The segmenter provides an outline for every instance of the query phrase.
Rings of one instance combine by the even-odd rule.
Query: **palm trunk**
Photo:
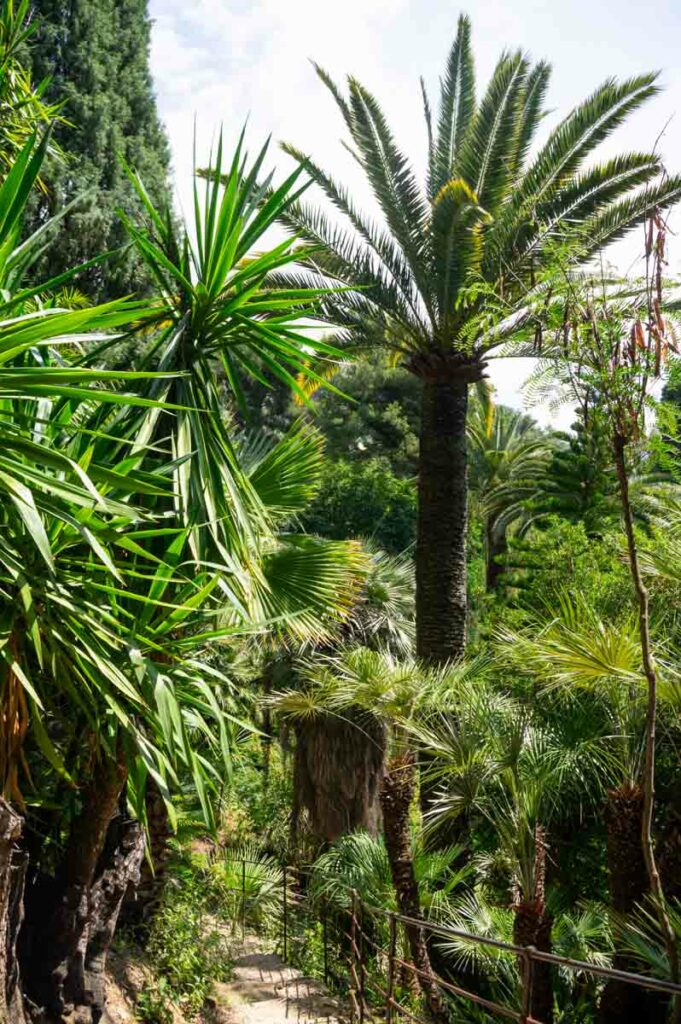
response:
[[[27,858],[21,854],[17,847],[23,824],[22,820],[4,800],[0,797],[0,1024],[25,1024],[24,1006],[17,953],[17,940],[23,917],[23,892]]]
[[[520,903],[514,908],[513,941],[517,946],[532,946],[540,951],[551,952],[551,941],[552,919],[547,915],[544,907],[535,902]],[[533,961],[530,1006],[530,1018],[542,1024],[553,1024],[553,989],[552,968],[550,964]]]
[[[467,485],[466,423],[468,399],[467,379],[444,372],[438,374],[421,371],[422,389],[418,488],[418,515],[416,557],[416,653],[423,661],[437,665],[460,659],[465,653],[467,609],[467,572],[466,555],[468,490]]]
[[[418,884],[415,878],[409,827],[409,815],[416,788],[416,772],[414,754],[408,754],[401,757],[394,757],[386,767],[381,793],[385,839],[393,883],[400,912],[407,918],[420,919],[420,904]],[[441,992],[437,984],[431,964],[424,930],[416,924],[405,925],[412,963],[418,973],[418,981],[433,1021],[437,1024],[445,1024],[448,1019]]]
[[[653,837],[653,826],[655,799],[655,768],[657,713],[657,672],[651,646],[649,623],[649,598],[640,571],[631,504],[629,494],[629,484],[625,458],[625,439],[616,433],[613,447],[626,535],[630,569],[639,607],[639,627],[642,661],[648,691],[643,779],[643,802],[641,828],[641,839],[650,890],[654,902],[665,943],[671,978],[676,983],[680,981],[679,961],[676,939],[666,908],[666,903],[656,859]],[[681,1023],[681,998],[675,998],[674,1020],[677,1024]]]
[[[639,786],[625,785],[609,792],[605,810],[607,862],[611,904],[616,914],[626,917],[644,897],[648,889],[648,880],[641,842],[641,825],[643,813],[643,793]],[[638,987],[611,979],[604,987],[599,1006],[599,1024],[641,1024],[646,1018],[646,995]],[[639,971],[639,965],[627,954],[616,951],[613,966],[620,970]]]
[[[295,723],[296,741],[294,772],[295,809],[305,808],[309,814],[311,826],[317,837],[326,842],[332,842],[344,834],[361,829],[376,835],[380,820],[379,790],[385,755],[386,741],[385,727],[373,716],[356,712],[343,717],[326,715]]]
[[[545,952],[551,952],[552,918],[546,908],[547,853],[544,828],[537,824],[535,831],[534,891],[526,894],[516,892],[513,904],[514,917],[513,928],[513,939],[516,946],[530,946]],[[541,1024],[554,1024],[554,1001],[552,968],[550,964],[535,960],[532,965],[530,999],[529,1003],[530,1017]]]

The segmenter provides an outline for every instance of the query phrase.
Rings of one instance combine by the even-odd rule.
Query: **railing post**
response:
[[[353,1024],[357,1018],[362,1022],[363,1016],[363,1011],[359,997],[358,962],[357,925],[357,892],[353,889],[351,893],[351,911],[350,934],[351,950],[350,974],[352,986],[350,994],[350,998]]]
[[[242,911],[241,915],[242,921],[242,941],[245,941],[246,927],[246,864],[245,859],[242,862],[242,870],[241,874],[242,886]]]
[[[526,946],[522,958],[521,997],[522,1016],[520,1024],[526,1024],[530,1019],[531,1011],[533,971],[533,961],[532,954],[534,951],[534,946]]]
[[[321,904],[322,911],[323,945],[324,971],[324,983],[328,984],[329,971],[328,958],[328,910],[325,899]]]
[[[359,1024],[364,1024],[366,1003],[365,992],[366,982],[365,949],[361,902],[355,893],[356,901],[356,914],[358,923],[359,939]]]
[[[288,915],[287,892],[287,868],[285,864],[283,867],[283,958],[286,962],[288,954]]]
[[[388,968],[386,1012],[385,1017],[387,1024],[392,1024],[393,1016],[393,1003],[395,983],[395,961],[397,941],[397,921],[394,913],[390,913],[390,928],[389,951]]]

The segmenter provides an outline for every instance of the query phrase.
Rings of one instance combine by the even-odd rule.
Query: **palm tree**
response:
[[[355,724],[349,711],[345,716],[323,715],[294,721],[295,735],[293,805],[291,824],[292,844],[294,848],[302,811],[306,812],[313,835],[323,843],[332,842],[345,833],[360,829],[374,834],[380,829],[381,815],[379,798],[386,743],[385,728],[377,721],[363,719]],[[365,572],[348,614],[340,621],[327,618],[327,632],[313,644],[292,637],[285,623],[265,639],[257,638],[259,665],[257,679],[265,699],[275,690],[300,685],[302,669],[307,661],[318,655],[327,656],[335,650],[362,647],[391,651],[396,656],[409,655],[413,642],[413,565],[407,557],[387,554],[364,543]],[[263,726],[268,734],[271,730],[271,708],[266,699],[263,705]]]
[[[351,140],[351,150],[366,175],[385,223],[380,226],[361,214],[350,194],[313,160],[289,144],[284,148],[305,166],[334,209],[332,217],[309,204],[294,204],[280,218],[311,247],[300,253],[308,272],[296,278],[349,285],[349,291],[329,296],[324,304],[330,320],[342,323],[354,344],[379,342],[393,349],[421,383],[419,504],[416,557],[417,657],[439,664],[463,656],[466,634],[466,572],[467,488],[466,425],[469,384],[481,380],[489,353],[522,322],[521,305],[554,257],[556,240],[579,236],[579,259],[586,259],[643,219],[652,208],[668,206],[681,196],[681,178],[660,179],[661,161],[655,154],[628,153],[599,164],[584,166],[595,148],[657,91],[653,73],[618,82],[611,78],[559,123],[536,153],[532,147],[542,118],[550,71],[543,61],[533,66],[521,52],[503,53],[481,98],[476,100],[470,21],[463,15],[443,75],[438,113],[434,118],[424,89],[424,107],[428,137],[427,178],[423,189],[398,144],[375,97],[352,76],[345,94],[322,69],[316,69],[338,105]]]
[[[514,944],[552,951],[553,918],[548,900],[551,829],[560,814],[565,814],[569,805],[589,802],[598,790],[599,772],[606,757],[599,739],[580,734],[568,717],[549,725],[520,702],[487,680],[478,678],[450,689],[450,714],[432,720],[416,732],[430,759],[429,775],[439,784],[439,795],[427,817],[434,826],[449,818],[474,815],[492,830],[495,863],[506,874],[513,917],[512,934]],[[548,1023],[553,1020],[554,988],[551,968],[545,964],[534,964],[530,1010],[532,1018]]]
[[[423,715],[447,705],[454,689],[477,672],[477,666],[461,665],[445,674],[426,674],[412,659],[397,660],[389,654],[357,647],[325,659],[318,659],[307,668],[307,689],[286,691],[273,695],[272,704],[284,715],[299,721],[313,721],[322,714],[350,720],[356,730],[369,735],[377,726],[387,731],[387,751],[380,791],[384,838],[398,906],[401,913],[413,919],[421,915],[421,900],[413,860],[410,830],[410,814],[417,787],[417,747],[412,728]],[[411,956],[428,1009],[435,1021],[447,1021],[443,999],[434,974],[423,929],[417,925],[405,925]]]
[[[555,618],[529,624],[521,631],[505,631],[502,635],[507,654],[513,664],[531,673],[554,706],[556,714],[573,715],[580,705],[588,709],[593,737],[600,735],[607,739],[609,754],[603,778],[605,789],[602,814],[606,838],[606,857],[611,906],[616,920],[628,921],[650,891],[641,838],[644,808],[642,779],[645,708],[636,621],[632,616],[608,623],[583,601],[571,602],[566,596],[558,602]],[[646,1011],[646,993],[625,983],[610,980],[604,988],[599,1007],[599,1020],[605,1024],[641,1021]],[[622,970],[638,970],[636,962],[620,945],[615,952],[614,966]],[[596,704],[588,699],[595,694]]]
[[[504,570],[503,559],[507,551],[507,534],[512,525],[527,518],[526,503],[531,500],[547,470],[553,445],[550,436],[541,432],[532,418],[508,407],[492,405],[488,411],[478,402],[473,404],[468,420],[468,448],[470,468],[470,488],[476,509],[484,524],[487,590],[495,589]]]

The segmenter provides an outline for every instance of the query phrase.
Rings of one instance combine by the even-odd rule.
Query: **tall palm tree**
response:
[[[313,278],[345,284],[351,290],[330,297],[325,304],[331,319],[344,324],[354,343],[381,343],[395,350],[421,383],[418,533],[416,555],[418,657],[437,664],[463,656],[466,636],[466,548],[467,512],[466,421],[469,384],[481,380],[490,351],[514,330],[525,297],[552,259],[557,239],[579,236],[578,257],[584,260],[640,222],[653,207],[666,207],[681,196],[681,178],[660,178],[661,158],[647,153],[628,153],[599,164],[584,166],[595,148],[657,91],[653,73],[620,82],[610,79],[565,117],[536,151],[532,148],[543,117],[550,70],[543,61],[533,65],[521,52],[503,53],[481,98],[476,97],[470,21],[462,15],[442,80],[439,107],[434,118],[424,89],[424,106],[428,139],[426,183],[422,187],[394,137],[375,97],[352,76],[344,93],[321,68],[316,69],[338,105],[350,137],[351,150],[366,175],[385,223],[379,225],[361,214],[347,189],[291,144],[284,148],[304,165],[332,205],[330,214],[300,202],[286,210],[282,219],[310,245],[305,264]]]

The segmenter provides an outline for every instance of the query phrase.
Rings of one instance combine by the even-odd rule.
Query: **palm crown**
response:
[[[357,211],[347,191],[310,159],[288,144],[285,150],[304,162],[313,178],[350,226],[348,231],[308,205],[296,204],[284,216],[309,244],[323,246],[309,255],[308,269],[362,289],[351,298],[332,296],[329,303],[345,323],[364,334],[382,327],[388,342],[411,358],[411,367],[421,374],[437,355],[455,354],[463,365],[477,364],[482,353],[500,337],[487,329],[490,315],[505,317],[536,279],[557,241],[579,229],[579,257],[586,258],[642,220],[652,208],[669,205],[681,195],[680,177],[659,178],[662,163],[657,155],[634,152],[582,169],[591,153],[627,116],[657,92],[654,73],[619,82],[610,79],[559,123],[536,153],[532,147],[544,116],[550,69],[543,61],[533,65],[521,52],[503,53],[481,98],[477,99],[469,19],[462,15],[443,76],[437,117],[433,117],[428,97],[423,89],[428,141],[427,179],[423,188],[398,146],[377,100],[355,78],[349,78],[347,97],[319,67],[317,72],[336,98],[352,141],[352,151],[365,172],[386,224],[383,229]]]

